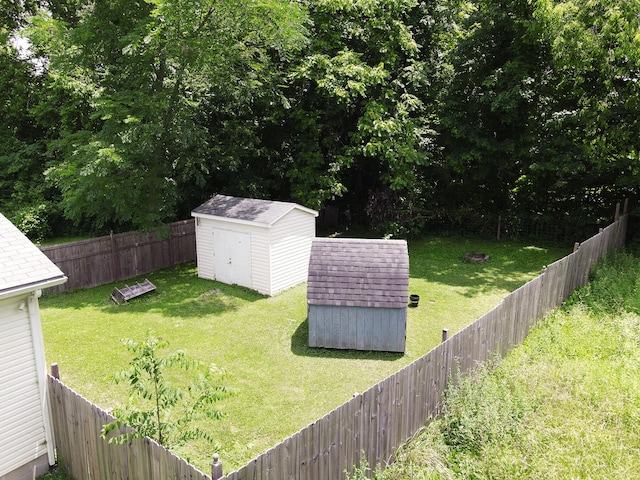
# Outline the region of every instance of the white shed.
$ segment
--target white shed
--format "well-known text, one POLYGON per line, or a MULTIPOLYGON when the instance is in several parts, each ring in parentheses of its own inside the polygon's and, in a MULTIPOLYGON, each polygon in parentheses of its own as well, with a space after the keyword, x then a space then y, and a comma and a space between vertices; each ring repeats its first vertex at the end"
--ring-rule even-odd
POLYGON ((196 236, 198 276, 230 284, 245 286, 266 295, 272 295, 306 281, 311 244, 315 236, 315 222, 318 212, 294 203, 217 195, 191 211, 196 220, 196 236))
POLYGON ((0 480, 34 479, 34 473, 41 475, 47 472, 49 466, 55 463, 53 437, 47 391, 46 365, 38 302, 42 289, 64 283, 68 278, 41 251, 0 213, 0 467, 0 480))

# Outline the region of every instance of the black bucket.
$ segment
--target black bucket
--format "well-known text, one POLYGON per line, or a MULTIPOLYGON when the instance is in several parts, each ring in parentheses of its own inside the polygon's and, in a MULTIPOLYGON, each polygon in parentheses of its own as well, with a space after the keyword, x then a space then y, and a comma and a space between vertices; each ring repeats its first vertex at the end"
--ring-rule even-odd
POLYGON ((409 298, 410 302, 409 301, 409 306, 414 308, 418 306, 419 298, 420 298, 419 295, 415 294, 411 294, 409 298))

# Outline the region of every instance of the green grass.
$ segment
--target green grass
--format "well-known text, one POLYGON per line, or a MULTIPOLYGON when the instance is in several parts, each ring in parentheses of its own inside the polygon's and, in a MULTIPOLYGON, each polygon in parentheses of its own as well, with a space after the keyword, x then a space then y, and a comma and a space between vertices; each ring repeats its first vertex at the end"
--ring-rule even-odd
POLYGON ((56 465, 50 468, 50 471, 43 475, 39 477, 38 476, 38 480, 73 480, 65 471, 62 465, 56 465))
MULTIPOLYGON (((362 392, 439 344, 443 327, 453 334, 493 307, 510 292, 540 273, 541 268, 568 253, 567 248, 547 248, 519 243, 475 241, 453 238, 409 241, 410 265, 410 293, 420 294, 420 307, 408 310, 406 354, 315 349, 307 347, 306 288, 303 284, 269 299, 247 289, 197 278, 195 265, 189 264, 146 275, 157 287, 156 291, 119 307, 109 300, 110 291, 126 282, 66 293, 46 295, 40 300, 47 360, 59 363, 62 381, 104 409, 126 402, 125 386, 114 383, 109 377, 126 368, 130 356, 120 340, 127 338, 142 340, 149 331, 169 342, 171 350, 183 349, 191 357, 205 363, 214 363, 228 372, 223 384, 234 390, 236 394, 216 404, 228 417, 206 426, 218 441, 218 450, 226 472, 233 470, 348 400, 356 391, 362 392), (462 254, 471 251, 484 251, 492 257, 488 263, 472 264, 462 262, 462 254)), ((209 444, 193 443, 178 452, 204 471, 208 471, 213 449, 209 444)))
POLYGON ((447 414, 428 425, 419 437, 402 448, 394 465, 378 476, 378 480, 471 478, 480 479, 522 478, 527 479, 553 478, 628 479, 640 477, 640 260, 627 254, 620 254, 604 261, 598 268, 591 283, 575 292, 562 309, 556 310, 530 334, 523 344, 497 366, 483 368, 447 393, 447 414))

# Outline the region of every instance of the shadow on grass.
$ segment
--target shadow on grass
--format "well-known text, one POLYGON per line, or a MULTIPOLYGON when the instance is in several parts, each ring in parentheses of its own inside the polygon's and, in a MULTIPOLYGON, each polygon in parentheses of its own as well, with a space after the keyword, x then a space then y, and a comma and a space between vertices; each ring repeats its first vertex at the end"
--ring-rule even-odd
POLYGON ((199 318, 215 316, 240 309, 248 303, 265 298, 263 295, 244 287, 222 283, 197 277, 197 270, 194 263, 189 263, 156 271, 143 276, 86 289, 78 289, 66 292, 48 294, 45 301, 48 307, 60 308, 81 309, 91 307, 96 308, 107 314, 159 312, 166 317, 199 318), (144 281, 146 277, 156 286, 156 290, 130 300, 119 305, 109 298, 114 289, 144 281))
POLYGON ((437 238, 436 237, 409 242, 410 270, 410 277, 462 288, 465 296, 470 297, 497 289, 513 291, 541 272, 542 268, 570 253, 570 247, 528 245, 520 243, 505 241, 472 240, 460 238, 437 238), (481 252, 489 255, 488 262, 467 262, 462 258, 466 253, 481 252))
POLYGON ((404 356, 404 353, 370 351, 348 350, 321 348, 309 347, 308 342, 308 319, 305 319, 298 327, 291 338, 291 350, 295 355, 300 356, 322 358, 357 359, 358 360, 373 360, 394 361, 404 356))

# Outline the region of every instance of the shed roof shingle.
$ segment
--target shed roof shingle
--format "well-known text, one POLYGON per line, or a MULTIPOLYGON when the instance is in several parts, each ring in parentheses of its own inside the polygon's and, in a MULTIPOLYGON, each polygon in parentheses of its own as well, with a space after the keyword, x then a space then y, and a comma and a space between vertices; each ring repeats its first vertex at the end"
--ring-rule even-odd
POLYGON ((409 259, 406 241, 397 240, 345 239, 322 238, 313 240, 309 268, 307 298, 309 304, 320 305, 401 308, 406 308, 408 300, 409 259))
POLYGON ((11 290, 32 285, 44 286, 48 283, 62 283, 66 278, 62 271, 4 216, 0 213, 0 294, 8 294, 11 290))
POLYGON ((256 199, 237 197, 222 195, 217 195, 196 208, 192 212, 193 214, 208 215, 225 218, 239 220, 248 221, 269 226, 273 225, 277 221, 293 209, 300 209, 317 216, 318 212, 299 205, 295 203, 260 199, 256 199))

